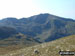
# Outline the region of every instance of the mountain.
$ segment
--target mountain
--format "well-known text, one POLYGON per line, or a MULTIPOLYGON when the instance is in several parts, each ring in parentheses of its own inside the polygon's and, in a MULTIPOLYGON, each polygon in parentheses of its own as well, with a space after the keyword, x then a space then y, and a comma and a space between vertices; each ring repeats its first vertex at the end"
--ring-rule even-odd
POLYGON ((4 39, 14 35, 19 33, 18 32, 15 28, 12 27, 0 26, 0 39, 4 39))
MULTIPOLYGON (((11 17, 10 18, 4 18, 4 19, 0 20, 0 55, 5 54, 5 53, 8 53, 12 55, 10 52, 15 52, 15 54, 13 54, 18 56, 19 55, 22 56, 22 52, 23 52, 24 55, 28 55, 28 56, 31 56, 33 50, 36 48, 41 50, 39 50, 41 52, 42 51, 42 53, 45 53, 43 51, 45 51, 46 49, 43 50, 44 47, 42 49, 42 46, 41 45, 43 45, 43 46, 45 45, 46 47, 45 48, 47 47, 47 48, 50 47, 50 50, 49 51, 51 52, 51 54, 49 54, 47 52, 48 56, 49 56, 54 53, 50 51, 52 49, 52 51, 54 51, 54 48, 56 51, 58 51, 57 49, 59 49, 59 48, 55 49, 55 47, 60 47, 60 49, 65 48, 67 49, 66 47, 70 48, 70 45, 73 46, 74 49, 74 37, 75 37, 75 20, 72 19, 68 19, 68 18, 62 18, 63 17, 55 16, 55 15, 51 15, 51 14, 45 13, 45 14, 34 15, 35 15, 27 18, 21 18, 21 19, 17 19, 17 18, 11 18, 11 17), (60 40, 56 40, 58 39, 61 38, 60 40), (66 36, 70 36, 70 37, 66 37, 66 36), (46 43, 46 42, 50 42, 50 43, 46 43), (41 44, 41 43, 45 43, 45 44, 41 44), (71 37, 70 35, 72 35, 71 37), (50 42, 51 40, 52 42, 50 42), (39 46, 38 44, 40 44, 39 46), (36 45, 35 47, 34 45, 36 45), (32 48, 31 46, 33 46, 32 48), (24 48, 24 50, 22 50, 24 48), (22 50, 22 52, 20 52, 22 50), (18 52, 17 54, 16 52, 18 52), (24 54, 25 52, 26 54, 24 54), (63 43, 65 43, 63 44, 63 43), (17 51, 17 50, 19 50, 17 51), (29 53, 27 54, 27 53, 29 53), (54 40, 55 40, 55 41, 54 40), (69 42, 68 42, 69 41, 69 42), (46 44, 46 45, 45 44, 46 44), (69 44, 69 45, 68 44, 69 44), (49 46, 48 46, 49 45, 49 46), (68 46, 69 46, 69 47, 68 46), (19 52, 20 52, 20 53, 19 52), (30 52, 31 52, 31 53, 30 52), (20 55, 21 54, 21 55, 20 55), (29 54, 29 55, 28 54, 29 54)), ((42 54, 42 56, 47 56, 45 54, 42 54)), ((7 54, 7 55, 4 56, 11 56, 7 54)), ((33 54, 32 56, 35 56, 35 54, 33 54)), ((54 56, 56 55, 54 54, 54 56)), ((37 55, 36 56, 37 56, 37 55)))
POLYGON ((8 27, 12 27, 16 29, 16 31, 17 31, 25 35, 32 36, 30 37, 34 38, 40 42, 47 42, 58 39, 59 38, 71 35, 75 35, 75 20, 70 19, 66 18, 64 18, 53 15, 46 13, 45 14, 41 14, 32 16, 31 17, 18 19, 14 18, 5 18, 2 20, 0 20, 0 27, 4 26, 8 27))
POLYGON ((15 28, 11 27, 2 26, 1 28, 0 26, 0 47, 3 46, 1 47, 13 46, 13 45, 16 46, 16 45, 23 46, 23 45, 26 46, 31 46, 35 44, 42 43, 36 39, 31 37, 32 36, 25 35, 17 31, 15 28))
POLYGON ((3 54, 8 52, 6 51, 10 52, 14 50, 16 50, 27 47, 33 46, 41 43, 42 42, 40 42, 36 39, 32 38, 31 36, 25 35, 17 31, 15 28, 11 27, 1 26, 0 29, 0 54, 3 54))
POLYGON ((25 35, 17 31, 15 28, 11 27, 4 26, 0 26, 0 51, 1 49, 0 54, 3 54, 5 52, 6 54, 6 50, 9 50, 9 52, 15 50, 20 49, 24 47, 27 47, 36 45, 42 43, 36 39, 31 37, 32 36, 25 35))
POLYGON ((1 56, 61 56, 59 53, 59 51, 75 51, 75 35, 70 35, 72 36, 69 36, 58 39, 57 40, 46 43, 40 44, 41 45, 36 45, 31 47, 19 49, 15 51, 9 52, 1 56), (37 54, 35 51, 36 49, 38 52, 37 54))

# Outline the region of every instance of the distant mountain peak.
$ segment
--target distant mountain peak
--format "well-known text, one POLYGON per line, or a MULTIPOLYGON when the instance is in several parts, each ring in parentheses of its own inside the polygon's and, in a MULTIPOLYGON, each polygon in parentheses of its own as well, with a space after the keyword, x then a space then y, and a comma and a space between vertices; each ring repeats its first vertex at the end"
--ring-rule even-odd
POLYGON ((18 19, 9 17, 9 18, 4 19, 1 21, 0 22, 0 26, 7 26, 11 27, 9 26, 16 28, 17 30, 18 31, 23 34, 30 35, 28 36, 35 37, 37 39, 39 39, 41 41, 46 41, 46 42, 54 40, 65 36, 75 34, 75 21, 73 20, 69 20, 69 19, 57 16, 47 13, 43 13, 41 14, 35 15, 28 18, 24 18, 18 19))

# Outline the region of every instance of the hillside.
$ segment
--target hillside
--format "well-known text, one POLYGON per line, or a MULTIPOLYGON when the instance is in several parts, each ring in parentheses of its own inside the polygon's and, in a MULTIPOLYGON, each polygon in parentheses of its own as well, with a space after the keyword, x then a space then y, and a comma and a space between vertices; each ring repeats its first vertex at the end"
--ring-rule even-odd
POLYGON ((7 54, 1 55, 4 56, 60 56, 59 53, 60 49, 66 51, 66 50, 75 51, 75 35, 72 35, 67 37, 61 38, 59 39, 51 42, 45 43, 31 47, 25 48, 18 50, 10 52, 7 54), (37 55, 34 51, 34 50, 38 50, 39 53, 37 55))
POLYGON ((46 13, 44 14, 40 14, 32 16, 31 17, 18 19, 14 18, 5 18, 2 20, 0 20, 0 26, 4 26, 11 27, 15 28, 17 31, 25 35, 31 36, 31 37, 36 39, 37 40, 41 42, 47 42, 58 39, 59 38, 71 35, 75 34, 75 20, 70 19, 66 18, 64 18, 57 16, 46 13))
POLYGON ((40 43, 40 42, 30 36, 26 35, 23 34, 18 32, 15 28, 11 27, 8 27, 4 26, 6 27, 3 26, 1 27, 0 28, 0 54, 8 53, 9 52, 15 50, 20 49, 24 47, 27 47, 36 45, 40 43))
POLYGON ((16 34, 18 34, 18 31, 13 27, 4 26, 0 26, 0 40, 7 38, 16 34))
POLYGON ((21 45, 19 46, 23 45, 30 46, 36 44, 34 43, 38 44, 36 43, 42 43, 36 39, 31 37, 32 36, 25 35, 17 31, 15 28, 11 27, 2 26, 1 28, 0 26, 0 47, 5 47, 15 45, 21 45))
POLYGON ((0 54, 4 54, 10 52, 14 50, 16 50, 27 47, 33 46, 39 44, 38 42, 31 38, 28 39, 27 37, 22 34, 17 34, 16 36, 10 37, 6 39, 2 40, 0 40, 0 54))
POLYGON ((0 54, 4 54, 10 52, 14 50, 16 50, 27 47, 33 46, 39 44, 41 44, 33 38, 29 37, 31 38, 26 38, 28 37, 23 34, 19 33, 20 34, 17 34, 13 36, 0 40, 0 54))

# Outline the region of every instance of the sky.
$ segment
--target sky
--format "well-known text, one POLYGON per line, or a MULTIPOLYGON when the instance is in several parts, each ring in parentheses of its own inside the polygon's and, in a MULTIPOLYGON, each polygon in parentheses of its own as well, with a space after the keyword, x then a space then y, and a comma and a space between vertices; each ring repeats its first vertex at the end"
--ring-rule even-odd
POLYGON ((62 17, 75 19, 75 0, 0 0, 0 19, 8 17, 15 17, 19 19, 20 18, 24 17, 28 17, 42 13, 47 13, 55 15, 62 17))

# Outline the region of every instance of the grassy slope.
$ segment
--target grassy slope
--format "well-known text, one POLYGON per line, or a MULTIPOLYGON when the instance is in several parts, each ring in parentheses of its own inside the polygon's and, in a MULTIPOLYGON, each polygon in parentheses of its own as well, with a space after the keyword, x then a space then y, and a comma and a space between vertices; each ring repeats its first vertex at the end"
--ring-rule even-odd
MULTIPOLYGON (((61 56, 59 54, 60 49, 65 51, 65 50, 75 51, 75 35, 70 36, 66 37, 48 43, 44 43, 44 44, 37 45, 32 47, 28 47, 28 48, 23 48, 24 49, 16 50, 16 51, 9 52, 8 54, 2 55, 2 56, 22 56, 23 55, 23 56, 61 56), (36 54, 34 52, 35 49, 37 49, 39 51, 39 54, 36 54)), ((1 56, 1 55, 0 56, 1 56)))
POLYGON ((27 39, 29 40, 25 39, 28 37, 24 35, 20 33, 21 34, 17 34, 11 37, 1 40, 0 41, 0 55, 5 54, 9 52, 13 51, 27 47, 33 46, 38 44, 40 43, 38 43, 34 40, 31 38, 27 39), (20 36, 22 38, 18 39, 20 38, 16 38, 20 36))

